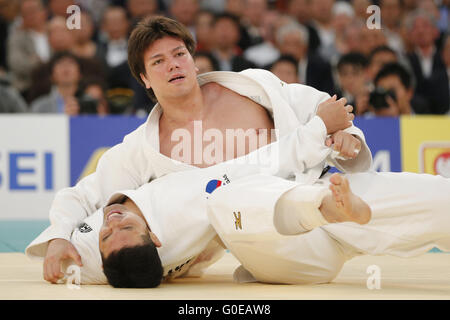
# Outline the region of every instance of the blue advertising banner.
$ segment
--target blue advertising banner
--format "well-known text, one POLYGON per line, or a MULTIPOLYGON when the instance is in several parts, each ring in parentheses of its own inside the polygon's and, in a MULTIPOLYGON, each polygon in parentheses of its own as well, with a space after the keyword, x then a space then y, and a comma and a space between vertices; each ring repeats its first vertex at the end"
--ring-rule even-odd
POLYGON ((363 131, 368 145, 372 152, 373 160, 373 168, 377 171, 387 171, 398 172, 402 171, 400 139, 400 126, 398 118, 364 118, 358 117, 354 120, 354 124, 363 131))
POLYGON ((70 176, 70 180, 71 186, 75 185, 85 171, 93 171, 91 169, 95 169, 96 161, 107 149, 123 141, 124 136, 128 134, 145 122, 146 118, 142 118, 130 116, 109 116, 105 117, 89 116, 83 116, 81 117, 74 117, 70 118, 70 165, 71 169, 70 176))

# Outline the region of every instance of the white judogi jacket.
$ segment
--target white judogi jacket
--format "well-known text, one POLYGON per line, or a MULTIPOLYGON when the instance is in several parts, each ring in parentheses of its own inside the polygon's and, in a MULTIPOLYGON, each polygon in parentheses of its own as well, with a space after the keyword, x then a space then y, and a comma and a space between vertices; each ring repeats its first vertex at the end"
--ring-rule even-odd
MULTIPOLYGON (((355 159, 342 161, 333 158, 331 149, 325 146, 326 128, 322 120, 315 114, 319 104, 329 98, 328 94, 302 84, 286 84, 268 71, 256 69, 249 69, 239 73, 229 72, 212 72, 198 76, 200 85, 210 82, 216 82, 225 87, 251 99, 266 108, 274 121, 274 125, 277 130, 277 140, 286 136, 283 147, 279 148, 280 165, 269 173, 285 178, 294 176, 298 182, 309 184, 318 179, 327 161, 345 172, 358 172, 368 170, 372 162, 372 157, 361 130, 353 126, 345 130, 359 138, 362 143, 361 151, 355 159), (295 131, 295 135, 287 135, 295 131)), ((166 157, 159 152, 159 119, 163 111, 158 103, 153 109, 145 123, 124 138, 124 141, 108 150, 99 161, 96 172, 84 178, 72 188, 66 188, 58 192, 50 210, 50 225, 41 235, 41 240, 59 238, 70 240, 72 233, 82 221, 105 204, 111 195, 118 190, 134 190, 152 180, 172 172, 188 170, 200 170, 195 167, 166 157)), ((45 254, 48 242, 41 242, 39 249, 33 252, 29 250, 33 243, 25 250, 29 257, 41 257, 45 254)))

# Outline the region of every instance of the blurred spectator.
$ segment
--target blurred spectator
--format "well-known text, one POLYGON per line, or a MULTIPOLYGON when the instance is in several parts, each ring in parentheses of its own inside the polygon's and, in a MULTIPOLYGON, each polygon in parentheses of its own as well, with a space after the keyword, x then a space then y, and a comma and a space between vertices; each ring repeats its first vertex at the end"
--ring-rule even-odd
POLYGON ((106 63, 108 67, 115 67, 121 64, 125 61, 127 61, 127 43, 129 28, 129 21, 127 17, 127 14, 124 8, 116 6, 117 7, 110 7, 105 10, 102 22, 102 30, 106 38, 106 42, 100 42, 100 49, 102 52, 106 63))
POLYGON ((79 82, 81 78, 80 65, 77 57, 71 53, 67 52, 59 52, 53 56, 50 62, 51 79, 53 86, 50 93, 35 100, 31 105, 31 111, 39 113, 64 113, 72 116, 79 114, 80 108, 77 100, 75 96, 79 86, 79 82))
POLYGON ((76 5, 75 0, 48 0, 48 7, 50 11, 50 16, 53 17, 59 16, 60 17, 66 18, 70 15, 67 12, 67 8, 72 5, 76 5))
POLYGON ((362 21, 358 20, 353 20, 344 30, 342 37, 337 44, 339 47, 341 52, 347 53, 350 52, 361 52, 360 47, 360 39, 363 28, 366 28, 366 25, 362 21))
POLYGON ((287 13, 295 19, 297 20, 297 22, 305 26, 308 30, 308 37, 309 41, 308 45, 308 49, 310 53, 314 52, 319 47, 320 43, 319 36, 316 29, 312 26, 311 21, 311 15, 310 4, 312 0, 289 0, 287 7, 287 13))
POLYGON ((17 18, 19 14, 20 6, 19 0, 0 0, 0 43, 2 44, 0 47, 0 69, 8 69, 7 60, 7 47, 6 45, 8 37, 16 26, 17 22, 17 18))
POLYGON ((268 0, 243 0, 244 4, 244 14, 241 20, 241 24, 245 27, 250 40, 248 47, 253 46, 262 43, 264 40, 262 34, 262 30, 263 20, 268 10, 268 0))
POLYGON ((360 30, 359 47, 359 51, 367 57, 373 49, 380 46, 387 45, 387 39, 382 29, 370 29, 365 26, 360 30))
POLYGON ((79 57, 89 58, 93 58, 97 53, 97 46, 96 42, 92 40, 95 30, 95 26, 92 18, 89 13, 85 11, 81 11, 80 18, 80 29, 76 28, 70 31, 74 39, 75 43, 71 51, 79 57))
POLYGON ((357 52, 351 52, 342 56, 339 60, 337 66, 338 86, 336 94, 340 97, 345 97, 348 103, 354 107, 354 113, 358 115, 363 114, 367 109, 367 101, 368 88, 366 85, 366 76, 367 60, 365 56, 357 52))
POLYGON ((109 89, 117 87, 124 88, 130 88, 131 74, 129 70, 127 60, 128 56, 127 47, 127 41, 129 33, 129 21, 125 9, 122 7, 114 6, 106 9, 102 20, 102 30, 107 40, 99 42, 99 56, 103 58, 103 63, 107 72, 107 81, 109 89))
POLYGON ((194 61, 197 68, 199 69, 198 74, 219 70, 219 66, 217 61, 212 54, 211 54, 207 52, 197 51, 194 55, 194 61))
POLYGON ((412 114, 411 101, 413 97, 413 90, 411 80, 411 76, 405 68, 398 63, 389 63, 384 65, 376 77, 374 82, 376 90, 371 93, 370 105, 373 113, 378 116, 395 116, 412 114))
POLYGON ((213 12, 214 14, 221 13, 225 11, 226 0, 201 0, 201 4, 200 6, 202 10, 205 10, 213 12))
POLYGON ((261 35, 264 41, 262 43, 249 47, 244 53, 245 58, 253 63, 258 67, 263 68, 271 64, 281 56, 278 49, 276 46, 276 41, 275 36, 277 27, 277 23, 280 19, 280 15, 276 10, 271 10, 266 12, 262 18, 261 35))
POLYGON ((169 12, 172 18, 180 22, 186 26, 190 31, 194 37, 194 39, 196 38, 195 31, 195 22, 196 16, 200 8, 199 5, 199 0, 172 0, 169 8, 169 12))
POLYGON ((226 1, 225 6, 225 10, 223 10, 227 13, 232 14, 241 19, 244 14, 245 9, 245 5, 244 1, 240 0, 224 0, 226 1))
POLYGON ((306 28, 297 23, 291 23, 280 28, 277 33, 277 44, 281 54, 284 55, 292 55, 297 60, 298 64, 299 74, 298 78, 301 84, 309 85, 319 90, 334 94, 335 89, 333 80, 331 67, 329 63, 324 60, 317 54, 308 54, 308 33, 306 28))
POLYGON ((403 41, 400 35, 400 29, 403 13, 401 0, 380 0, 381 17, 382 27, 385 35, 387 39, 387 44, 393 49, 400 54, 404 50, 403 41))
POLYGON ((444 33, 448 30, 440 30, 439 26, 440 14, 439 8, 434 0, 421 0, 418 5, 418 9, 423 11, 424 12, 428 13, 428 14, 432 19, 433 20, 438 31, 438 36, 435 41, 436 46, 438 50, 441 50, 443 37, 444 37, 444 33))
POLYGON ((336 52, 335 43, 335 31, 333 27, 333 7, 336 0, 315 0, 310 2, 310 8, 312 15, 312 25, 316 30, 320 39, 320 43, 318 49, 319 54, 326 60, 329 62, 336 52))
POLYGON ((359 20, 365 23, 370 15, 371 14, 367 13, 367 8, 371 5, 373 4, 371 0, 350 0, 351 4, 354 10, 355 15, 355 19, 359 20))
POLYGON ((238 18, 230 14, 224 13, 222 14, 216 15, 213 25, 213 33, 214 45, 212 53, 219 63, 219 70, 224 71, 241 71, 245 69, 255 67, 255 65, 241 56, 242 52, 238 45, 240 35, 239 30, 239 23, 238 18))
POLYGON ((68 29, 66 23, 66 19, 61 16, 54 16, 48 23, 48 40, 52 54, 59 52, 65 51, 69 51, 73 49, 76 43, 75 40, 74 35, 71 30, 68 29))
POLYGON ((195 24, 196 42, 197 46, 196 50, 203 51, 211 51, 213 39, 212 34, 212 26, 214 19, 215 15, 210 11, 204 10, 200 10, 197 15, 195 24))
POLYGON ((295 58, 289 55, 283 55, 276 60, 270 67, 269 70, 273 73, 279 78, 283 81, 287 83, 299 83, 298 74, 298 66, 297 62, 295 58))
POLYGON ((20 12, 22 19, 22 25, 18 28, 9 36, 7 46, 7 56, 8 66, 11 73, 13 86, 17 88, 21 93, 25 97, 30 86, 30 78, 32 70, 39 64, 48 60, 50 56, 50 50, 46 30, 46 26, 47 12, 40 0, 25 0, 21 2, 20 12))
POLYGON ((148 16, 157 14, 159 11, 158 0, 126 0, 126 7, 129 14, 131 20, 130 22, 131 26, 135 26, 140 20, 148 16))
POLYGON ((25 101, 22 97, 17 89, 12 86, 7 74, 0 69, 0 113, 18 113, 27 112, 27 105, 25 101))
POLYGON ((346 32, 354 19, 354 11, 352 7, 349 3, 341 1, 337 1, 334 5, 332 10, 333 16, 332 24, 335 31, 335 41, 334 45, 335 53, 330 52, 329 54, 332 65, 336 65, 339 58, 342 54, 349 53, 346 41, 346 32))
POLYGON ((405 12, 411 12, 417 9, 418 3, 422 0, 403 0, 403 5, 405 12))
POLYGON ((82 10, 88 11, 90 15, 91 16, 95 26, 99 25, 101 21, 102 16, 107 7, 111 5, 111 1, 109 0, 76 0, 76 3, 80 6, 82 10))
POLYGON ((411 13, 407 18, 407 24, 410 38, 414 46, 414 51, 407 55, 410 64, 414 73, 417 82, 415 94, 420 97, 428 101, 428 105, 420 109, 413 110, 417 113, 442 114, 448 113, 449 108, 450 94, 448 84, 449 79, 447 74, 445 65, 443 61, 440 52, 436 49, 435 40, 439 37, 439 32, 432 17, 427 13, 421 10, 418 10, 411 13))
POLYGON ((369 79, 372 83, 379 71, 385 64, 393 62, 398 62, 397 53, 388 46, 381 46, 376 48, 371 51, 368 58, 368 63, 369 61, 367 76, 368 74, 368 81, 369 79))

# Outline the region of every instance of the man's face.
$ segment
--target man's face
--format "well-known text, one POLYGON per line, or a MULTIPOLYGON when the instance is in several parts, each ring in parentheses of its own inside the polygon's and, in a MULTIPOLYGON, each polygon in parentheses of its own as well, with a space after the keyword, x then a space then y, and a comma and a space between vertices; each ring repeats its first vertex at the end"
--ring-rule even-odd
POLYGON ((21 8, 21 14, 23 19, 23 23, 25 28, 39 28, 45 25, 47 17, 47 13, 42 5, 39 1, 29 0, 23 2, 21 8))
POLYGON ((369 71, 371 79, 373 80, 384 65, 388 63, 397 62, 397 56, 393 53, 386 51, 381 51, 374 55, 372 59, 369 67, 369 71))
POLYGON ((355 96, 361 91, 365 81, 364 76, 364 70, 360 65, 344 64, 338 72, 339 81, 342 88, 344 90, 355 96))
POLYGON ((103 30, 107 33, 110 40, 119 40, 127 37, 128 30, 129 26, 129 22, 126 15, 126 11, 122 9, 113 8, 108 10, 105 14, 103 25, 103 30))
POLYGON ((314 0, 313 2, 312 0, 310 7, 313 15, 315 19, 321 23, 327 23, 331 21, 332 17, 332 9, 335 1, 333 0, 314 0))
POLYGON ((381 15, 383 18, 384 23, 389 27, 393 27, 398 22, 398 18, 401 14, 401 9, 400 5, 399 0, 383 0, 381 3, 381 15))
POLYGON ((430 21, 423 17, 418 17, 414 22, 413 27, 410 33, 410 36, 412 40, 417 46, 422 47, 428 46, 433 44, 435 40, 438 35, 438 30, 432 25, 430 21))
POLYGON ((282 61, 279 62, 273 66, 271 71, 283 81, 287 83, 297 83, 299 82, 297 73, 295 65, 291 65, 293 64, 288 62, 282 61))
POLYGON ((408 102, 411 100, 412 96, 412 89, 407 89, 403 84, 400 79, 397 75, 390 75, 383 78, 378 81, 377 86, 381 87, 387 90, 391 90, 395 92, 396 98, 396 99, 399 103, 404 102, 402 101, 408 102))
POLYGON ((79 66, 76 61, 69 57, 64 57, 55 63, 52 73, 52 77, 53 81, 56 85, 72 85, 76 83, 80 80, 80 71, 79 66))
POLYGON ((239 36, 239 31, 235 23, 230 19, 219 19, 215 24, 213 28, 213 33, 216 45, 218 48, 223 50, 233 48, 238 44, 240 35, 239 36))
POLYGON ((283 38, 281 43, 279 45, 279 49, 282 54, 291 55, 297 59, 299 61, 303 59, 306 54, 306 48, 305 44, 304 44, 300 34, 296 32, 291 32, 286 34, 285 34, 283 38))
POLYGON ((124 204, 113 204, 104 208, 104 221, 99 234, 99 247, 101 252, 105 258, 109 256, 110 253, 117 251, 124 247, 131 247, 143 244, 143 236, 149 233, 148 227, 137 206, 131 201, 127 200, 124 204))
POLYGON ((195 58, 195 63, 199 71, 198 73, 200 74, 208 72, 214 71, 214 68, 211 62, 208 58, 201 56, 195 58))
POLYGON ((143 56, 146 73, 145 75, 141 74, 141 78, 147 89, 152 88, 158 100, 184 97, 192 91, 197 84, 196 69, 194 61, 183 41, 179 39, 171 37, 165 37, 156 41, 145 51, 143 56))

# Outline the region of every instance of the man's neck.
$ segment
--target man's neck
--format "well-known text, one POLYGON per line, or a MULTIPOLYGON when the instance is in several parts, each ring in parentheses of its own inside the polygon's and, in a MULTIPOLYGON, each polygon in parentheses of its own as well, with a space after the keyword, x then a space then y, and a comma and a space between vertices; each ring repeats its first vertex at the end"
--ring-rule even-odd
POLYGON ((188 97, 184 97, 172 99, 164 99, 158 98, 159 103, 163 109, 163 113, 159 122, 171 128, 176 128, 181 127, 193 121, 206 119, 205 118, 208 112, 208 108, 205 103, 203 94, 199 86, 198 85, 188 97))
POLYGON ((222 60, 229 60, 234 56, 234 52, 233 48, 218 48, 216 51, 217 56, 222 60))
POLYGON ((434 47, 433 45, 430 45, 426 46, 418 47, 418 49, 420 53, 423 57, 427 57, 427 58, 431 57, 434 52, 434 47))

